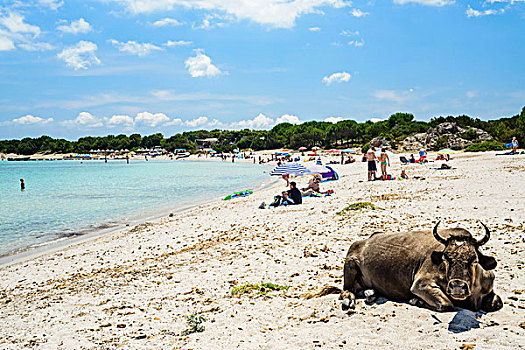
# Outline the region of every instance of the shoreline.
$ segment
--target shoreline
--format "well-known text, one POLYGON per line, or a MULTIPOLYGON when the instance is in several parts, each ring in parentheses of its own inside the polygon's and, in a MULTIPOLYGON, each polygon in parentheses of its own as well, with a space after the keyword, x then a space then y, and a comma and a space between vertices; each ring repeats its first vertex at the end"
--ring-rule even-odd
MULTIPOLYGON (((176 215, 103 236, 19 263, 0 267, 0 323, 0 347, 80 348, 91 349, 105 348, 250 349, 345 349, 420 348, 453 349, 467 347, 478 349, 514 349, 523 347, 525 307, 523 263, 525 248, 525 193, 521 190, 524 179, 525 157, 497 157, 492 153, 459 155, 451 161, 454 169, 434 170, 434 164, 393 164, 392 173, 397 176, 403 168, 410 180, 366 182, 366 163, 333 166, 340 176, 338 181, 322 183, 322 190, 334 189, 330 197, 304 198, 302 205, 258 210, 259 203, 270 199, 285 185, 277 178, 274 185, 233 201, 215 201, 176 215), (452 312, 438 312, 381 297, 373 304, 358 298, 356 309, 348 313, 342 311, 338 295, 328 291, 343 287, 343 260, 350 245, 378 231, 395 232, 432 229, 439 219, 441 229, 460 227, 467 229, 477 238, 483 235, 482 221, 491 229, 491 239, 482 248, 483 253, 497 258, 494 289, 504 302, 503 309, 492 313, 475 312, 458 308, 452 312), (186 335, 189 315, 202 316, 206 319, 204 332, 186 335), (359 210, 344 209, 356 202, 372 202, 377 209, 359 210), (259 289, 263 282, 276 289, 259 289)), ((301 186, 307 178, 298 178, 301 186)))
MULTIPOLYGON (((67 249, 72 246, 79 244, 111 234, 115 234, 124 230, 131 229, 140 225, 155 222, 163 218, 172 214, 178 214, 190 211, 196 208, 217 202, 223 201, 222 195, 219 197, 203 200, 191 205, 176 206, 171 208, 158 211, 151 215, 147 215, 143 217, 139 216, 129 219, 127 223, 120 222, 109 228, 96 228, 87 232, 68 236, 60 237, 34 245, 22 247, 0 254, 0 269, 6 266, 33 259, 51 252, 57 252, 63 249, 67 249)), ((253 188, 255 190, 263 190, 277 185, 279 179, 267 179, 256 184, 253 188)), ((160 161, 166 159, 156 159, 160 161)))

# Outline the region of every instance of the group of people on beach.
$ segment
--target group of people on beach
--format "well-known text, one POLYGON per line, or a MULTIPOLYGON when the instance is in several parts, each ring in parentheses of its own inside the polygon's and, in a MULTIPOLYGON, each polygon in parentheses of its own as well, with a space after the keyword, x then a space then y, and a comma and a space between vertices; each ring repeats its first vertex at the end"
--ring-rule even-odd
POLYGON ((388 178, 387 170, 387 166, 390 166, 390 160, 385 148, 382 148, 379 158, 376 155, 376 151, 375 147, 370 147, 366 153, 365 157, 368 163, 368 181, 372 181, 380 179, 383 180, 387 180, 388 178), (376 174, 377 170, 376 162, 379 161, 381 169, 381 176, 378 178, 376 174))
POLYGON ((308 183, 306 187, 299 189, 295 181, 289 181, 289 177, 282 176, 287 181, 287 186, 289 186, 289 190, 283 191, 281 194, 274 197, 274 202, 270 204, 270 206, 291 205, 295 205, 302 204, 302 197, 310 196, 321 195, 320 185, 321 181, 321 175, 315 174, 308 183))

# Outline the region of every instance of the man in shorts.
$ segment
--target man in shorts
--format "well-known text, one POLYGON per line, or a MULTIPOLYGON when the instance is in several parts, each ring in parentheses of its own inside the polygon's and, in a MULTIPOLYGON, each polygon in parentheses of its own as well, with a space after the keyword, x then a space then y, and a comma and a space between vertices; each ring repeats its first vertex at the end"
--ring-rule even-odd
POLYGON ((366 156, 368 164, 368 181, 372 181, 376 179, 376 170, 377 172, 376 162, 377 158, 375 153, 375 149, 374 147, 370 147, 366 154, 366 156))

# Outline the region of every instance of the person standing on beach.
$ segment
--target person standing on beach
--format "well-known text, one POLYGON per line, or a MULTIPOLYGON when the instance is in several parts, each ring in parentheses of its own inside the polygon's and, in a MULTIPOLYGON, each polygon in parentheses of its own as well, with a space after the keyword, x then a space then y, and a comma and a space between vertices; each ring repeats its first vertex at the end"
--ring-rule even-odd
POLYGON ((22 192, 24 189, 25 191, 25 182, 23 178, 20 178, 20 184, 22 192))
POLYGON ((381 171, 382 173, 381 178, 382 180, 386 180, 387 178, 387 166, 390 166, 390 162, 388 154, 386 153, 386 149, 384 148, 382 148, 382 152, 380 156, 381 167, 381 171))
POLYGON ((518 143, 517 139, 515 138, 517 137, 513 137, 511 144, 512 144, 512 152, 513 154, 517 153, 518 143))
POLYGON ((374 147, 370 147, 366 154, 366 158, 368 163, 368 181, 372 181, 376 179, 376 170, 377 172, 376 162, 377 158, 375 153, 375 149, 374 147))

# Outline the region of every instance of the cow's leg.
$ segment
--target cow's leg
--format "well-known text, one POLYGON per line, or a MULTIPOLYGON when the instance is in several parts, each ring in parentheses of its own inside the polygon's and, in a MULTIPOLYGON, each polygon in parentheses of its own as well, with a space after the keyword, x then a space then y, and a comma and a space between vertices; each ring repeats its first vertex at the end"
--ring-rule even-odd
POLYGON ((493 292, 495 291, 491 291, 491 292, 483 297, 481 305, 481 309, 487 311, 487 312, 491 312, 499 310, 503 307, 503 303, 500 297, 493 292))
POLYGON ((344 281, 343 290, 340 296, 340 299, 343 300, 342 307, 344 311, 348 310, 350 308, 355 309, 355 294, 353 293, 356 289, 356 277, 358 273, 358 269, 357 264, 352 258, 347 257, 345 261, 344 270, 344 281))
POLYGON ((418 297, 427 304, 429 308, 442 312, 443 311, 451 311, 455 308, 452 303, 443 292, 440 288, 434 281, 427 279, 417 279, 413 284, 410 290, 414 295, 418 297))

